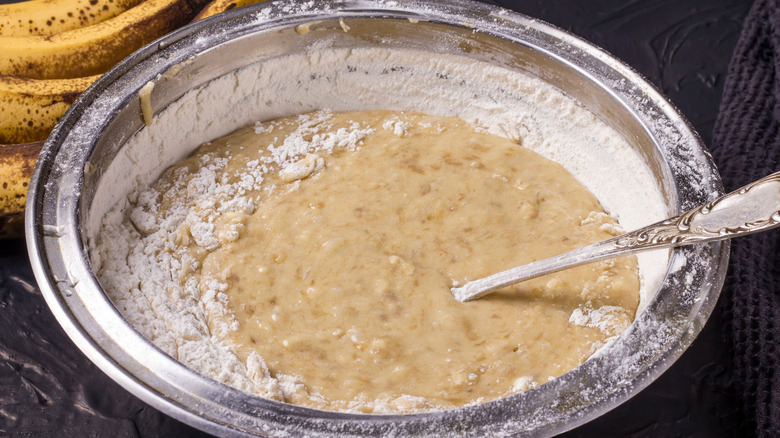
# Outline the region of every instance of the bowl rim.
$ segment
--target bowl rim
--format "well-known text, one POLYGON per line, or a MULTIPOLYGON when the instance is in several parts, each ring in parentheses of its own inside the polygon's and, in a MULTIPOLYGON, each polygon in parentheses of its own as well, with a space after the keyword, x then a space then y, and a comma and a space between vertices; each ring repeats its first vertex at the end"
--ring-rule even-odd
MULTIPOLYGON (((577 404, 582 382, 610 360, 607 354, 598 354, 568 373, 533 390, 474 406, 439 412, 398 415, 353 414, 315 410, 254 397, 197 374, 144 340, 121 316, 102 292, 89 266, 79 218, 79 184, 83 183, 86 163, 94 145, 75 145, 69 134, 89 122, 89 108, 107 100, 102 95, 132 69, 176 43, 193 43, 200 33, 209 32, 228 37, 325 17, 414 17, 470 24, 480 31, 519 41, 526 32, 537 32, 560 44, 539 47, 603 83, 614 75, 629 80, 613 92, 629 106, 628 94, 640 92, 649 99, 649 108, 641 109, 648 129, 657 135, 652 119, 655 115, 673 127, 680 143, 691 145, 703 191, 676 199, 679 212, 724 193, 718 173, 700 138, 672 104, 630 67, 590 43, 539 20, 482 3, 462 0, 441 4, 433 0, 391 2, 380 0, 316 0, 303 15, 284 6, 297 4, 292 0, 255 4, 199 21, 161 38, 129 56, 94 83, 69 109, 45 144, 31 180, 25 217, 26 240, 34 274, 50 309, 71 339, 97 366, 126 389, 154 407, 182 421, 210 433, 228 436, 272 435, 290 433, 325 435, 357 435, 411 434, 445 436, 510 434, 519 436, 558 434, 584 423, 616 407, 652 382, 685 351, 712 312, 725 276, 729 250, 728 241, 673 250, 669 266, 692 259, 711 259, 715 268, 693 279, 693 286, 707 290, 691 304, 689 318, 679 325, 662 350, 645 352, 654 355, 641 369, 623 370, 633 377, 629 386, 618 376, 603 376, 605 385, 615 385, 583 407, 577 404), (140 361, 113 346, 104 328, 89 326, 89 306, 103 309, 112 326, 107 328, 121 334, 134 345, 148 344, 139 350, 148 360, 140 361), (58 168, 62 152, 79 148, 80 166, 67 172, 58 168), (523 416, 543 408, 547 421, 538 422, 523 416), (591 69, 586 70, 578 63, 587 58, 591 69), (255 19, 262 12, 264 20, 255 19)), ((673 289, 689 283, 684 269, 668 272, 658 295, 674 293, 673 289)), ((626 337, 657 336, 656 330, 666 330, 653 325, 650 331, 630 330, 618 342, 627 342, 626 337)), ((684 184, 689 177, 671 170, 676 184, 684 184)), ((647 310, 657 310, 668 304, 654 298, 647 310)))

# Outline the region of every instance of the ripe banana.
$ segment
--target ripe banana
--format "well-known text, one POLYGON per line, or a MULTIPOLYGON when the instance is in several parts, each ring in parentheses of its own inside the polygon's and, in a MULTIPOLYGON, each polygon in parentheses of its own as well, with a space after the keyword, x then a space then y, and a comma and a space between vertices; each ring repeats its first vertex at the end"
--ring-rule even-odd
POLYGON ((188 22, 203 6, 206 0, 147 0, 139 5, 117 16, 92 26, 72 30, 49 36, 36 36, 14 37, 0 36, 0 74, 40 79, 72 78, 101 74, 138 48, 188 22))
POLYGON ((197 21, 232 9, 264 1, 265 0, 214 0, 203 8, 199 14, 195 17, 193 21, 197 21))
POLYGON ((26 199, 27 189, 34 165, 42 146, 42 142, 36 143, 8 145, 0 145, 0 238, 21 236, 23 227, 23 215, 26 199))
POLYGON ((97 79, 97 75, 83 78, 39 80, 0 75, 0 144, 16 144, 27 143, 45 140, 56 123, 75 99, 91 84, 97 79))
POLYGON ((29 0, 18 3, 0 5, 0 36, 46 36, 96 24, 111 18, 141 3, 142 0, 29 0))

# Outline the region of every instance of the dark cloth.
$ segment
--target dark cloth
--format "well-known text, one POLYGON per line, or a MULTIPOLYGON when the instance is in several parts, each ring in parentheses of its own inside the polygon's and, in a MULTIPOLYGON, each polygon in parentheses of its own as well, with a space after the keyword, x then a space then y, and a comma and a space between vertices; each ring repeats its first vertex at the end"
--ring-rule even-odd
MULTIPOLYGON (((714 134, 712 151, 727 193, 759 178, 780 170, 780 0, 757 0, 749 13, 730 65, 714 134)), ((750 421, 758 437, 780 437, 780 230, 776 230, 733 240, 729 269, 719 305, 724 310, 727 331, 733 342, 735 385, 742 394, 746 418, 750 421)))

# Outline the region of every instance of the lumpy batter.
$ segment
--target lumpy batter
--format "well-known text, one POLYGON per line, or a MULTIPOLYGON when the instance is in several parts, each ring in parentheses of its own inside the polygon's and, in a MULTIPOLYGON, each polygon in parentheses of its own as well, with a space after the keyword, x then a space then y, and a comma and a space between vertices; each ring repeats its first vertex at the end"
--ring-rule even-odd
POLYGON ((206 311, 212 334, 227 338, 241 361, 264 360, 264 372, 288 382, 281 397, 288 402, 319 409, 405 412, 456 407, 490 400, 541 384, 574 368, 632 322, 638 302, 639 281, 634 257, 591 264, 523 283, 473 302, 460 303, 450 295, 451 286, 611 237, 618 231, 614 220, 603 212, 597 200, 562 167, 504 138, 484 133, 455 118, 382 111, 335 114, 321 113, 257 124, 201 147, 196 154, 168 171, 154 189, 160 194, 159 215, 176 203, 176 198, 200 190, 197 170, 209 163, 219 163, 217 181, 241 185, 253 204, 245 208, 226 207, 228 200, 195 204, 178 231, 177 244, 185 246, 201 295, 215 291, 227 311, 206 311))

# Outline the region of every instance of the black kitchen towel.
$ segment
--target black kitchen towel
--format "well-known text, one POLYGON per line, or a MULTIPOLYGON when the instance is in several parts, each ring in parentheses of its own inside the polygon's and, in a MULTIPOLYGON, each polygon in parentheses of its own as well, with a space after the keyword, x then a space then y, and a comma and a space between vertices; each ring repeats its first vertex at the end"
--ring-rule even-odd
MULTIPOLYGON (((780 170, 780 0, 757 0, 752 6, 730 64, 713 140, 712 153, 728 192, 766 175, 780 170)), ((780 229, 733 240, 729 270, 719 304, 724 311, 727 322, 726 328, 733 342, 735 375, 735 385, 742 394, 746 417, 754 428, 758 437, 780 437, 780 229)))

